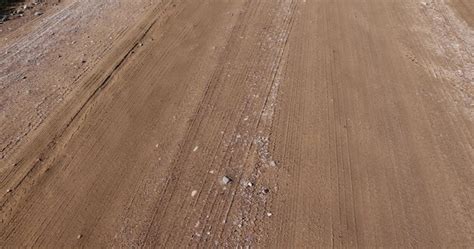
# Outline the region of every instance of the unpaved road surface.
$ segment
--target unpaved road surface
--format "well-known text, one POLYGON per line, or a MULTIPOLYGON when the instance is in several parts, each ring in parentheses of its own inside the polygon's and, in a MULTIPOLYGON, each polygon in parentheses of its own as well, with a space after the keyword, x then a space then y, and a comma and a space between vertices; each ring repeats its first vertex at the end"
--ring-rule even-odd
POLYGON ((289 0, 267 1, 233 0, 164 0, 155 3, 121 36, 103 58, 76 83, 77 87, 19 142, 3 154, 0 170, 0 247, 227 247, 246 246, 276 248, 370 248, 379 247, 474 248, 474 89, 474 4, 466 0, 381 1, 377 0, 289 0))

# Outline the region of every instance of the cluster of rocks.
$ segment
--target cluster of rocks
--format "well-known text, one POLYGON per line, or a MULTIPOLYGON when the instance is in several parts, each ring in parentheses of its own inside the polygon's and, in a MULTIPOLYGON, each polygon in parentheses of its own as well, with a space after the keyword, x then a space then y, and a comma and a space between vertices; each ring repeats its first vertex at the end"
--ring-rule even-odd
POLYGON ((0 23, 3 23, 7 21, 16 17, 22 17, 24 16, 26 12, 30 10, 35 16, 39 16, 43 14, 43 12, 42 11, 38 11, 32 12, 32 9, 37 5, 41 4, 44 0, 34 0, 30 3, 21 5, 12 11, 8 14, 1 14, 0 17, 0 23))

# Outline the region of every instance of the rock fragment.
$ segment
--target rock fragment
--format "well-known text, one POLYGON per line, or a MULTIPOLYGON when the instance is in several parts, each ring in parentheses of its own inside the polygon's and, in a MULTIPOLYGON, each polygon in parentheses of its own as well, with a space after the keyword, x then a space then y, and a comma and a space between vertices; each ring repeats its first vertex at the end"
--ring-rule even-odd
POLYGON ((232 179, 231 178, 227 176, 223 176, 222 178, 222 182, 225 186, 226 185, 232 182, 232 179))

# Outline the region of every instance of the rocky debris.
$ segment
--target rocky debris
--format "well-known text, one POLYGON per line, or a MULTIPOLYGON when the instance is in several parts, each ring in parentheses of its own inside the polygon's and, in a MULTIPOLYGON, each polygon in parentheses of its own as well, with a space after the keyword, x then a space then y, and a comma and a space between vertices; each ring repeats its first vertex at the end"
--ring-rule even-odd
POLYGON ((232 179, 231 178, 227 176, 223 176, 221 181, 222 181, 223 184, 226 185, 231 183, 232 181, 232 179))
POLYGON ((193 197, 197 194, 197 190, 193 190, 191 193, 192 198, 193 197))
POLYGON ((44 15, 43 14, 43 12, 39 11, 37 11, 33 14, 36 16, 44 15))
POLYGON ((84 235, 81 234, 77 235, 77 239, 81 239, 83 236, 84 235))
POLYGON ((247 187, 253 187, 254 184, 250 181, 244 180, 241 181, 242 186, 247 187))
POLYGON ((272 214, 271 212, 267 212, 266 214, 269 218, 270 216, 271 218, 272 214))
POLYGON ((2 23, 8 20, 8 15, 0 15, 0 23, 2 23))

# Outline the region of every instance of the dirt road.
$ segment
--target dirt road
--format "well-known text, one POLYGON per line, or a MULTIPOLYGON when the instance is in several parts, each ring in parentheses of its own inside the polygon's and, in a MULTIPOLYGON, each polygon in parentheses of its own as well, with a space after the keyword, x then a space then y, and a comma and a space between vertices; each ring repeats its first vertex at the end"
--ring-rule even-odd
POLYGON ((7 247, 196 247, 230 247, 243 246, 281 248, 466 247, 474 247, 474 113, 474 33, 472 22, 474 8, 465 0, 386 1, 372 0, 290 0, 268 1, 231 0, 169 0, 158 3, 83 80, 78 87, 21 146, 2 159, 0 170, 0 246, 7 247))

